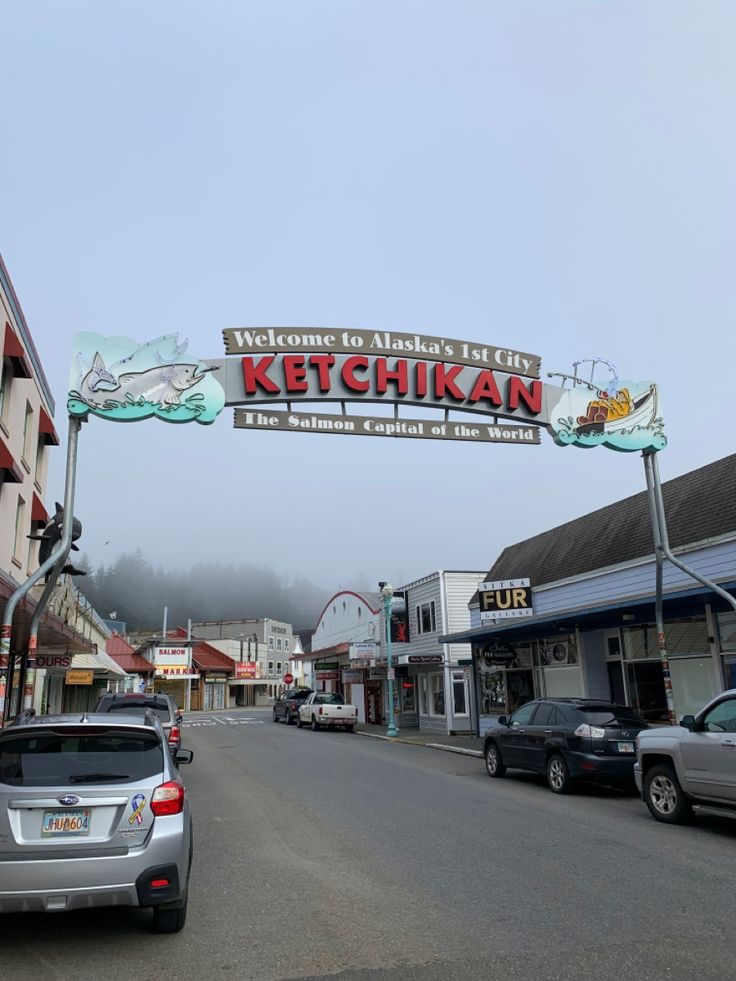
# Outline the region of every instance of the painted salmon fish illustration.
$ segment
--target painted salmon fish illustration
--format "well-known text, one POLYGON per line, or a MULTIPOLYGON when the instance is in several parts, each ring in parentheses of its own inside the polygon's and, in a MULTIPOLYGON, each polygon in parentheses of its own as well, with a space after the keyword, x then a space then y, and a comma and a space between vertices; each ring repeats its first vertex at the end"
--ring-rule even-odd
POLYGON ((216 366, 202 368, 199 364, 166 364, 140 372, 128 372, 115 377, 106 367, 98 351, 94 357, 91 369, 84 377, 81 383, 79 393, 83 401, 94 408, 107 408, 113 403, 139 402, 143 401, 164 406, 180 405, 182 394, 200 382, 208 372, 216 370, 216 366))

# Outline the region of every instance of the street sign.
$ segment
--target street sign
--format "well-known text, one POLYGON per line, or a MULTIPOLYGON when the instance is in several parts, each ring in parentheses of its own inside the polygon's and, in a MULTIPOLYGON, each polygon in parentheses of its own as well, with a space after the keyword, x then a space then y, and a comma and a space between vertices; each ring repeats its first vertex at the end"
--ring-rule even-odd
POLYGON ((286 673, 288 674, 283 675, 283 680, 284 684, 289 685, 293 683, 294 679, 293 675, 290 673, 286 673))
POLYGON ((91 670, 71 669, 66 672, 65 681, 65 685, 82 685, 87 686, 93 684, 93 675, 95 673, 91 670))
POLYGON ((387 669, 387 679, 391 681, 395 680, 395 667, 391 667, 387 669))

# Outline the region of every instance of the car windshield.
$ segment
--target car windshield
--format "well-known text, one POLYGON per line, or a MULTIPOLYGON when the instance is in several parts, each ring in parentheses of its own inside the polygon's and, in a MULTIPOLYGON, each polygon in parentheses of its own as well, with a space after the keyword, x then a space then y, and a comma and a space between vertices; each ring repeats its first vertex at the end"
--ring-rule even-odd
POLYGON ((153 702, 147 702, 136 700, 132 700, 129 702, 113 702, 107 707, 107 711, 111 713, 122 714, 130 714, 141 715, 144 711, 149 710, 153 712, 162 722, 167 723, 171 721, 171 715, 167 703, 161 701, 153 702))
POLYGON ((316 696, 315 702, 321 704, 327 704, 344 705, 345 703, 343 698, 341 695, 329 693, 324 693, 316 696))
POLYGON ((130 733, 102 730, 80 732, 44 730, 39 732, 18 734, 0 739, 0 784, 23 787, 33 787, 100 784, 138 781, 161 773, 163 766, 163 756, 161 744, 155 734, 142 732, 130 733))
POLYGON ((605 707, 601 706, 591 710, 585 710, 581 713, 588 724, 604 728, 617 728, 631 726, 646 726, 645 722, 630 709, 618 706, 605 707))

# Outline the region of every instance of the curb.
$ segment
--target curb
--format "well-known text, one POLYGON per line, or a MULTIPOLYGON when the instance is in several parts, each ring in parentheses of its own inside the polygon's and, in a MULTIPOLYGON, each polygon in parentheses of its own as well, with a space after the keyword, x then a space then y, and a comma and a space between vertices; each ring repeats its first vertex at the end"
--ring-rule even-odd
POLYGON ((425 743, 402 739, 399 737, 391 737, 363 731, 356 729, 356 734, 366 737, 394 743, 400 743, 404 745, 409 745, 454 753, 479 758, 484 757, 481 751, 437 743, 425 743))

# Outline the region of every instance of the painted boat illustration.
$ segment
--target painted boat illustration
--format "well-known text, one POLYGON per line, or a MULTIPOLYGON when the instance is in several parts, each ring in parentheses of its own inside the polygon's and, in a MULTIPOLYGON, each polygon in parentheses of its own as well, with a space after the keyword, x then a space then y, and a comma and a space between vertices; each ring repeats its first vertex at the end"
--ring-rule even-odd
POLYGON ((656 385, 652 384, 647 391, 634 399, 627 388, 620 389, 612 395, 604 391, 598 391, 598 397, 588 403, 585 415, 579 416, 574 431, 576 435, 599 435, 631 430, 636 427, 647 428, 652 425, 656 417, 657 408, 656 385))

